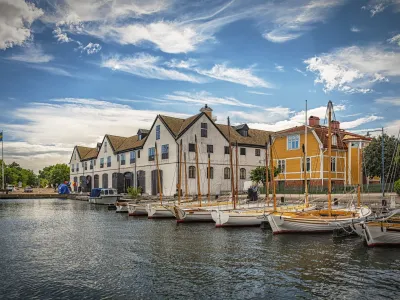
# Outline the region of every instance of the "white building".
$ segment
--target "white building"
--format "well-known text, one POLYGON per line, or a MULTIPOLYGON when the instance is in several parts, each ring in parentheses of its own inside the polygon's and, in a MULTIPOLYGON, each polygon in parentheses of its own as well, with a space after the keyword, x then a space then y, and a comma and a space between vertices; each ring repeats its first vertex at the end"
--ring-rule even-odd
MULTIPOLYGON (((233 147, 233 164, 236 165, 236 148, 238 152, 238 176, 239 190, 243 189, 244 182, 250 180, 250 171, 256 167, 265 165, 265 144, 270 133, 266 131, 251 129, 245 124, 238 126, 232 126, 230 131, 228 125, 216 124, 212 117, 212 109, 206 106, 201 109, 200 113, 189 118, 183 119, 160 115, 157 116, 150 130, 139 129, 137 135, 130 137, 122 137, 106 135, 97 148, 75 147, 70 161, 71 171, 71 182, 75 182, 76 190, 80 187, 85 191, 95 187, 113 187, 124 193, 129 186, 141 186, 145 194, 158 195, 158 178, 155 147, 157 147, 159 169, 161 174, 162 195, 171 196, 177 193, 177 185, 179 181, 180 157, 180 145, 182 145, 182 191, 184 195, 187 190, 188 195, 198 195, 197 179, 199 175, 201 195, 208 195, 208 155, 210 155, 211 169, 211 175, 210 182, 211 194, 218 194, 231 191, 231 176, 229 146, 229 134, 233 147), (199 170, 196 169, 196 156, 195 147, 196 137, 198 148, 198 162, 199 170), (186 157, 186 177, 184 162, 186 157)), ((234 177, 236 182, 236 170, 234 170, 234 177)))

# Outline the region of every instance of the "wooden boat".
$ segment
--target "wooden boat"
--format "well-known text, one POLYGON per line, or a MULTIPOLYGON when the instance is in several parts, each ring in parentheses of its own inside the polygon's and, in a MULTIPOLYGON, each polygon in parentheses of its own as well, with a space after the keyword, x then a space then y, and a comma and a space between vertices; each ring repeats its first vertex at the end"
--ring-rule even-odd
POLYGON ((165 206, 158 204, 147 204, 146 207, 147 214, 149 219, 164 218, 175 218, 174 214, 167 208, 165 206))
POLYGON ((148 214, 147 210, 146 209, 146 205, 142 204, 128 203, 128 215, 131 216, 147 216, 148 214))
MULTIPOLYGON (((267 219, 271 227, 274 234, 285 233, 323 232, 332 232, 336 229, 346 226, 350 223, 358 223, 371 214, 371 210, 367 207, 361 207, 345 209, 340 209, 332 210, 332 203, 331 199, 332 189, 331 170, 328 171, 328 209, 306 212, 291 212, 281 213, 276 210, 268 215, 267 214, 267 219)), ((327 111, 328 109, 328 161, 331 160, 331 141, 332 134, 331 121, 333 106, 331 101, 329 101, 327 111)), ((276 199, 274 199, 274 207, 275 203, 276 199)))
POLYGON ((369 247, 382 246, 400 246, 400 208, 391 212, 386 216, 374 219, 376 220, 362 222, 356 225, 356 228, 361 228, 362 236, 366 243, 369 247))

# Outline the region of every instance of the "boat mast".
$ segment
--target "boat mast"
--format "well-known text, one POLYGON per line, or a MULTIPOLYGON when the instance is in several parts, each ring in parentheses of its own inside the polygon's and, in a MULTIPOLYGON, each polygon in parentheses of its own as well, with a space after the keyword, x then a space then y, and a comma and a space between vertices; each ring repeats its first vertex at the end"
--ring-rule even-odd
POLYGON ((184 154, 184 167, 185 183, 185 196, 187 199, 188 195, 188 184, 187 171, 186 156, 186 151, 184 154))
POLYGON ((359 144, 359 150, 358 148, 359 153, 358 170, 359 170, 358 175, 358 179, 357 196, 357 206, 360 207, 361 207, 361 189, 362 171, 362 154, 361 141, 359 144))
POLYGON ((305 106, 306 104, 305 113, 305 139, 303 153, 304 151, 304 175, 305 193, 305 207, 309 207, 308 195, 308 191, 307 172, 307 142, 308 136, 307 117, 307 101, 306 99, 305 106))
POLYGON ((331 198, 332 188, 332 173, 331 175, 332 169, 331 171, 332 163, 331 159, 332 153, 331 145, 332 137, 331 121, 332 115, 332 103, 330 100, 328 103, 328 208, 329 216, 331 216, 332 208, 331 198))
POLYGON ((211 172, 209 171, 211 171, 210 160, 210 153, 208 153, 208 203, 211 203, 210 187, 211 172))
POLYGON ((199 204, 200 208, 202 205, 202 199, 200 183, 200 173, 198 159, 198 150, 197 135, 195 135, 195 154, 196 162, 197 180, 197 188, 199 204))
POLYGON ((266 142, 265 145, 265 175, 266 193, 266 203, 269 204, 269 178, 268 161, 268 142, 266 142))
POLYGON ((231 186, 232 198, 233 208, 236 209, 235 193, 234 182, 234 178, 233 163, 232 152, 231 141, 231 137, 230 130, 231 132, 230 120, 228 116, 228 138, 229 148, 230 162, 231 180, 231 186))
POLYGON ((273 194, 273 198, 274 212, 276 212, 277 208, 276 194, 276 190, 274 176, 274 166, 273 157, 272 144, 272 140, 271 135, 269 135, 270 151, 270 157, 271 175, 271 182, 273 194))
POLYGON ((182 204, 181 203, 181 197, 182 179, 182 138, 180 141, 180 145, 178 145, 179 149, 179 171, 178 188, 178 205, 182 204))
POLYGON ((158 184, 159 195, 160 201, 161 206, 162 204, 162 195, 161 178, 159 166, 158 155, 157 143, 155 141, 155 147, 156 163, 157 168, 158 184))
POLYGON ((236 140, 236 166, 235 164, 236 172, 236 185, 235 198, 237 202, 238 200, 238 192, 239 186, 238 183, 239 185, 238 177, 239 179, 238 172, 238 166, 239 162, 238 151, 238 144, 236 140))

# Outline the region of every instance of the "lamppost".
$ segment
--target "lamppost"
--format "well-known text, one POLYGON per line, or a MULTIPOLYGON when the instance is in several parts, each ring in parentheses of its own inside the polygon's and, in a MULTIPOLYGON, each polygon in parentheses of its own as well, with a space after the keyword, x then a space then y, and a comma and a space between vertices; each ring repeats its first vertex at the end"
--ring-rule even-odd
POLYGON ((384 129, 383 127, 380 129, 368 131, 367 132, 366 136, 370 136, 370 133, 373 132, 380 132, 382 133, 381 144, 381 181, 382 197, 386 196, 385 195, 384 187, 385 185, 385 180, 384 176, 385 172, 384 155, 384 129))

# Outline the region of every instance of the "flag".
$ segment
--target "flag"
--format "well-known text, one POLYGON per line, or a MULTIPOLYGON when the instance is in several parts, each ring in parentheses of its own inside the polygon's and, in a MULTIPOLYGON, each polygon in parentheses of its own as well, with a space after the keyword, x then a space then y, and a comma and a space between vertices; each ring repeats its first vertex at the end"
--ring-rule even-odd
POLYGON ((3 141, 3 132, 0 132, 0 142, 3 141))

